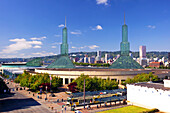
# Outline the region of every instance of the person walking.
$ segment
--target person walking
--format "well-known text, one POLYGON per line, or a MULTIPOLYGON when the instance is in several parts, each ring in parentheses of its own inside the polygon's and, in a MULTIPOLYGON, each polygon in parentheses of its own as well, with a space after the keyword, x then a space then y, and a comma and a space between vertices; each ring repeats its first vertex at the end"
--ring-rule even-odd
POLYGON ((65 108, 65 113, 66 113, 66 104, 65 106, 64 110, 65 108))

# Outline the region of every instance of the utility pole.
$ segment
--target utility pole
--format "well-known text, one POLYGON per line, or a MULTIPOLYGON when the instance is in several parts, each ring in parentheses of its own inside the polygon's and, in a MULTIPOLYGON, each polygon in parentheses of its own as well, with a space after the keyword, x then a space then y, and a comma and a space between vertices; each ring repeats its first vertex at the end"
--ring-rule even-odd
POLYGON ((84 110, 85 108, 85 78, 84 80, 84 110))

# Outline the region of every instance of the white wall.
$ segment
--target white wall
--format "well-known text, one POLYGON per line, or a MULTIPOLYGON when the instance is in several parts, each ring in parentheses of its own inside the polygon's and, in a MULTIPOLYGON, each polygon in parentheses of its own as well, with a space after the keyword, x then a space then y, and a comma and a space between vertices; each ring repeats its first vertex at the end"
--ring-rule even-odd
POLYGON ((157 90, 153 88, 150 88, 138 86, 130 85, 128 83, 127 88, 127 97, 128 103, 130 103, 134 105, 137 105, 142 107, 151 108, 156 108, 162 111, 166 112, 170 112, 170 91, 157 90))

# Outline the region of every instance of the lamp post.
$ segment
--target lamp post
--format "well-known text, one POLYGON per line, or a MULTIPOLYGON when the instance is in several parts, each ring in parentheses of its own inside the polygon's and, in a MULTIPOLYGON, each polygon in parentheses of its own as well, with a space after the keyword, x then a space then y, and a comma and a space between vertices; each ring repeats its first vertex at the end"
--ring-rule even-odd
POLYGON ((47 89, 48 87, 46 85, 46 96, 45 100, 47 100, 47 89))
POLYGON ((50 74, 49 77, 50 75, 50 94, 51 92, 51 82, 52 78, 50 74))
POLYGON ((29 92, 30 90, 30 81, 29 83, 29 92))
POLYGON ((84 80, 84 110, 85 108, 85 78, 84 80))

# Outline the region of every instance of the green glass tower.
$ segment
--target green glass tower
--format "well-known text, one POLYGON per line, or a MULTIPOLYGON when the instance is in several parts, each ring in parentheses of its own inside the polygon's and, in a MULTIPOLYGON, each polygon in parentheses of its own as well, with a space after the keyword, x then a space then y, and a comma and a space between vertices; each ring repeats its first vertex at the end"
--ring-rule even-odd
POLYGON ((67 36, 67 32, 66 21, 66 17, 65 19, 65 27, 63 29, 62 38, 61 51, 61 55, 68 55, 68 49, 67 36))
POLYGON ((125 23, 125 13, 124 16, 124 25, 122 27, 122 41, 120 45, 121 52, 121 56, 129 56, 130 45, 128 41, 128 27, 125 23))
POLYGON ((138 63, 134 60, 133 59, 130 55, 129 57, 130 45, 130 43, 128 41, 128 27, 125 23, 125 13, 124 15, 124 25, 122 27, 122 41, 120 45, 121 54, 119 58, 108 68, 113 69, 143 69, 143 67, 138 63))
POLYGON ((46 67, 49 68, 75 68, 75 67, 73 63, 70 59, 68 55, 68 49, 67 36, 67 32, 66 21, 66 17, 65 20, 65 27, 63 28, 62 37, 61 51, 61 55, 58 55, 55 61, 48 66, 46 67))

